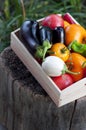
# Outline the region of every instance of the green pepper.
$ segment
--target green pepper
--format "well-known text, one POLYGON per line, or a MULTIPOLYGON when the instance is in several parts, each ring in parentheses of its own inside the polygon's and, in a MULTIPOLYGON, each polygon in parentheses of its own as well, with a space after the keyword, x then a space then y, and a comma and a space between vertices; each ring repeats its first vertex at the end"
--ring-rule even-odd
POLYGON ((69 50, 73 50, 73 51, 78 53, 86 57, 86 44, 79 43, 75 40, 68 46, 69 50))

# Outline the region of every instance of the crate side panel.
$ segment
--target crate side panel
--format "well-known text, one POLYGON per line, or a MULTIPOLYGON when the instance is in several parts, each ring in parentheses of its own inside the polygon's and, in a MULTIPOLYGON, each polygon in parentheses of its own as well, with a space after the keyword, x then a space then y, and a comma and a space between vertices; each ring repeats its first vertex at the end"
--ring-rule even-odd
POLYGON ((84 96, 86 96, 86 78, 83 78, 83 79, 73 84, 67 88, 62 91, 60 98, 61 98, 60 101, 60 106, 63 105, 64 105, 75 100, 80 98, 84 96))

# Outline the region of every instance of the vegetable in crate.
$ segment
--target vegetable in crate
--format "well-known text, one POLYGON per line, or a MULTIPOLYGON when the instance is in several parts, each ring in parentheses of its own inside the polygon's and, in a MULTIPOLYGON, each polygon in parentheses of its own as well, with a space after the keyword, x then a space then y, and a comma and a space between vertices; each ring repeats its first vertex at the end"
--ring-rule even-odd
POLYGON ((85 61, 82 66, 83 68, 83 74, 85 78, 86 76, 86 61, 85 61))
POLYGON ((64 29, 68 26, 71 24, 65 20, 64 21, 64 29))
POLYGON ((86 44, 82 44, 78 43, 76 40, 74 41, 70 44, 68 48, 71 50, 73 50, 73 51, 78 53, 86 57, 86 44))
POLYGON ((65 32, 63 27, 59 26, 60 27, 56 27, 56 28, 52 30, 52 43, 58 43, 56 42, 64 43, 65 41, 65 32))
POLYGON ((52 43, 52 31, 49 27, 41 26, 39 30, 39 38, 42 45, 44 41, 47 40, 51 43, 52 43))
POLYGON ((71 42, 75 40, 80 43, 86 43, 86 31, 82 26, 75 24, 71 24, 65 28, 65 44, 68 46, 71 42))
POLYGON ((55 77, 52 77, 52 79, 57 86, 62 90, 66 88, 72 84, 74 83, 74 82, 70 74, 63 74, 63 75, 55 77))
POLYGON ((74 82, 78 81, 84 77, 83 70, 83 66, 82 66, 85 61, 86 63, 86 58, 81 55, 77 53, 73 52, 72 54, 71 52, 69 58, 66 62, 66 64, 69 70, 75 72, 80 72, 76 75, 71 74, 72 78, 73 78, 74 82))
POLYGON ((50 15, 49 15, 43 19, 45 20, 42 21, 42 25, 44 26, 51 27, 49 28, 54 29, 59 26, 64 27, 64 21, 61 15, 60 17, 58 14, 52 14, 50 15))
POLYGON ((25 41, 28 45, 31 52, 34 53, 36 50, 36 48, 40 43, 38 39, 39 33, 39 25, 37 21, 34 21, 28 20, 26 21, 22 24, 22 25, 20 29, 20 33, 22 37, 23 37, 25 41))
POLYGON ((77 74, 79 72, 76 73, 69 71, 65 63, 61 58, 54 56, 50 56, 46 57, 42 63, 42 67, 45 72, 47 75, 52 77, 59 76, 65 73, 77 74))
POLYGON ((66 46, 64 44, 60 43, 57 43, 53 44, 50 50, 52 50, 50 51, 54 53, 50 55, 56 56, 62 59, 64 62, 68 60, 70 52, 66 46))
POLYGON ((86 66, 83 71, 83 74, 85 78, 86 76, 86 66))
POLYGON ((72 24, 76 24, 76 22, 74 18, 68 13, 67 13, 63 15, 63 19, 69 23, 72 24))

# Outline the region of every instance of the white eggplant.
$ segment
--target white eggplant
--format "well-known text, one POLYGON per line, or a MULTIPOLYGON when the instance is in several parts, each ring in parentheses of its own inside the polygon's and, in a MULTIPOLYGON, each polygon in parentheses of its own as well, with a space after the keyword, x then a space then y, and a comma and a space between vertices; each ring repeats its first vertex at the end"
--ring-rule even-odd
POLYGON ((52 77, 59 76, 67 72, 67 73, 76 74, 78 74, 70 71, 69 71, 64 61, 58 57, 54 56, 49 56, 47 57, 46 57, 42 63, 42 67, 45 72, 47 75, 52 77))
POLYGON ((48 76, 53 76, 51 77, 56 76, 60 76, 61 75, 65 65, 64 61, 58 57, 54 56, 50 56, 46 57, 42 63, 42 67, 44 71, 45 71, 48 76))

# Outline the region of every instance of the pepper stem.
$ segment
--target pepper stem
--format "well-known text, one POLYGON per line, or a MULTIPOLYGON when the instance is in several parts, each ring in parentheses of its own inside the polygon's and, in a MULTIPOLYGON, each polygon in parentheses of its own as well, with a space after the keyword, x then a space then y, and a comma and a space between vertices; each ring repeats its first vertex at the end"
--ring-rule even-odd
POLYGON ((67 48, 65 47, 61 49, 61 52, 64 53, 67 51, 67 48))

